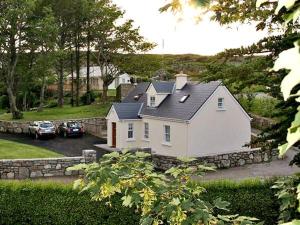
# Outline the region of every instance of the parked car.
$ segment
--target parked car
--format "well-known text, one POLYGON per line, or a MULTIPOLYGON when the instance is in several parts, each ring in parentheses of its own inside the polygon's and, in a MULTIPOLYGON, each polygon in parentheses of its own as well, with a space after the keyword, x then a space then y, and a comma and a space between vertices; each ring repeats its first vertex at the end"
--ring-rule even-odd
POLYGON ((56 127, 52 122, 48 121, 35 121, 29 125, 29 135, 35 137, 33 138, 37 139, 41 137, 55 137, 56 135, 56 127))
POLYGON ((83 127, 79 122, 73 121, 70 121, 63 123, 59 125, 58 129, 58 133, 63 136, 66 137, 75 136, 79 136, 79 137, 83 136, 84 132, 84 128, 83 127))

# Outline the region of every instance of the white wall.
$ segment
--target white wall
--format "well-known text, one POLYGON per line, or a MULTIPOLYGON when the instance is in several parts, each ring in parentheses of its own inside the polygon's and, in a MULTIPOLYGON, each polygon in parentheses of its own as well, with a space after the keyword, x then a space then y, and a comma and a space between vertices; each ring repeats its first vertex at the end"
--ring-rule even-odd
MULTIPOLYGON (((149 122, 149 141, 142 141, 142 147, 151 147, 153 152, 160 155, 173 156, 186 156, 187 144, 187 125, 186 123, 167 121, 149 118, 143 118, 143 122, 149 122), (170 125, 170 145, 166 145, 164 142, 164 125, 170 125)), ((142 134, 144 134, 144 127, 142 127, 142 134)))
POLYGON ((113 81, 108 87, 108 89, 116 89, 119 85, 120 84, 128 84, 132 83, 130 81, 130 77, 127 73, 123 73, 125 74, 121 74, 118 78, 117 76, 113 81))
POLYGON ((112 123, 115 122, 116 124, 116 145, 118 146, 121 139, 121 133, 119 132, 120 126, 119 119, 115 110, 112 106, 106 118, 107 120, 107 142, 108 146, 112 146, 112 123))
POLYGON ((168 94, 162 94, 160 93, 158 94, 152 84, 151 83, 147 91, 147 103, 149 107, 150 105, 150 96, 155 96, 155 107, 159 106, 162 101, 166 98, 168 94))
POLYGON ((250 142, 251 136, 251 129, 250 120, 247 114, 243 111, 238 103, 224 86, 220 86, 196 114, 188 126, 188 156, 200 156, 214 154, 220 154, 237 150, 240 150, 245 144, 250 142), (225 110, 218 110, 218 98, 223 96, 224 100, 225 110))

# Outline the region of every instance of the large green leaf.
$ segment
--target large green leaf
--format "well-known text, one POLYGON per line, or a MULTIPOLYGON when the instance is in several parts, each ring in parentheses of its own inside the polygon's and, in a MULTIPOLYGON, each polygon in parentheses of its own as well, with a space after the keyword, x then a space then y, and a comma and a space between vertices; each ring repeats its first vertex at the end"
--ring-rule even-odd
POLYGON ((281 69, 286 69, 290 70, 289 74, 284 78, 281 84, 281 90, 283 94, 284 99, 286 100, 290 97, 292 89, 298 84, 300 83, 300 65, 299 67, 300 60, 299 47, 297 43, 295 41, 295 47, 287 50, 279 54, 279 58, 276 60, 274 65, 273 70, 277 71, 281 69))
POLYGON ((290 9, 293 7, 296 1, 297 0, 279 0, 278 3, 278 5, 276 9, 275 10, 275 14, 278 14, 280 10, 284 7, 289 10, 290 9))

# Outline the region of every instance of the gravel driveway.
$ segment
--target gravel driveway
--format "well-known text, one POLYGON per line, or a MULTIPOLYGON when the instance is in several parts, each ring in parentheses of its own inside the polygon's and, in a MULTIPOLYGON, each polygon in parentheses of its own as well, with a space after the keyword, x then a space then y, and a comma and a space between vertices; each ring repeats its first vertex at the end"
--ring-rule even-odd
POLYGON ((26 135, 0 133, 0 139, 3 139, 32 145, 46 148, 51 150, 62 154, 66 156, 82 156, 82 150, 88 149, 92 149, 97 151, 97 159, 107 152, 105 152, 98 149, 94 147, 94 144, 105 144, 106 140, 90 135, 85 135, 81 138, 68 138, 58 137, 51 139, 42 139, 36 140, 26 135))

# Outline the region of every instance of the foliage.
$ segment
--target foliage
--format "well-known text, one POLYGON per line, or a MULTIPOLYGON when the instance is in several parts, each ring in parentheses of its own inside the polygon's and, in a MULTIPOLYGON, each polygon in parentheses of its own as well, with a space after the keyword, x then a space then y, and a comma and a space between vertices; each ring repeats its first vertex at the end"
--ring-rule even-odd
POLYGON ((0 220, 0 224, 12 225, 19 224, 25 224, 38 225, 42 224, 49 225, 63 224, 68 225, 74 224, 91 225, 99 224, 100 225, 133 225, 138 224, 139 215, 134 213, 134 210, 123 208, 120 202, 116 198, 111 201, 115 203, 113 207, 108 207, 107 205, 93 201, 86 195, 78 195, 78 192, 72 190, 71 186, 67 186, 57 183, 45 183, 17 181, 13 182, 3 181, 0 184, 0 209, 1 215, 0 220))
POLYGON ((9 100, 7 95, 3 95, 1 96, 0 97, 0 108, 3 109, 9 108, 9 100))
POLYGON ((85 177, 74 182, 74 188, 90 193, 92 200, 102 201, 106 201, 107 204, 112 205, 111 198, 117 195, 120 195, 124 207, 134 207, 141 214, 140 223, 144 225, 149 224, 157 225, 160 224, 171 224, 175 225, 188 224, 254 224, 258 219, 234 215, 222 215, 215 212, 217 209, 226 211, 229 203, 217 198, 211 202, 204 201, 201 197, 205 191, 204 187, 199 183, 193 182, 191 176, 203 175, 204 171, 213 169, 200 165, 189 168, 189 164, 193 159, 181 159, 182 163, 180 166, 171 168, 163 173, 155 171, 152 162, 149 161, 150 154, 141 152, 131 153, 125 151, 121 153, 115 152, 104 155, 100 162, 88 165, 84 164, 75 166, 70 170, 84 169, 85 173, 85 177))
POLYGON ((291 220, 296 218, 300 219, 300 214, 298 210, 297 210, 299 206, 298 198, 299 188, 297 187, 300 182, 300 177, 299 175, 295 175, 293 176, 281 178, 277 181, 274 183, 276 184, 271 187, 277 191, 276 197, 277 196, 281 204, 280 205, 280 211, 279 222, 280 224, 291 220))
MULTIPOLYGON (((77 107, 66 106, 63 108, 45 108, 42 112, 32 111, 24 112, 24 116, 23 121, 31 121, 38 120, 36 121, 47 120, 52 120, 71 119, 82 118, 101 117, 105 116, 110 107, 111 103, 106 103, 108 104, 95 104, 77 107)), ((0 120, 12 120, 11 116, 8 112, 4 114, 0 115, 0 120)))
POLYGON ((58 107, 58 103, 57 100, 50 100, 46 103, 48 104, 44 107, 50 108, 53 108, 58 107))
POLYGON ((0 159, 13 159, 42 158, 61 157, 62 155, 45 148, 24 144, 17 142, 13 141, 9 141, 0 139, 0 159))
POLYGON ((90 93, 86 93, 80 97, 81 102, 85 105, 87 105, 89 103, 93 103, 96 99, 98 95, 93 91, 88 92, 90 93), (90 100, 88 103, 88 99, 90 100))
POLYGON ((276 106, 279 101, 273 98, 254 98, 250 99, 246 97, 240 97, 238 99, 241 104, 245 109, 248 112, 264 117, 273 118, 277 111, 276 106))
MULTIPOLYGON (((134 209, 127 208, 122 206, 122 201, 120 201, 120 196, 116 196, 111 199, 112 204, 111 208, 103 202, 91 201, 89 194, 79 194, 68 185, 56 183, 21 181, 16 181, 12 182, 6 181, 0 181, 0 209, 1 215, 0 220, 0 224, 12 225, 19 224, 29 224, 33 225, 46 224, 83 224, 94 225, 98 224, 105 225, 135 225, 139 224, 140 215, 134 209)), ((250 216, 255 216, 265 221, 265 225, 274 225, 278 215, 278 200, 274 197, 273 193, 270 189, 271 182, 253 181, 234 182, 226 181, 215 181, 203 184, 207 191, 203 196, 203 200, 212 201, 219 196, 225 199, 231 203, 229 207, 232 213, 238 213, 250 216)))

